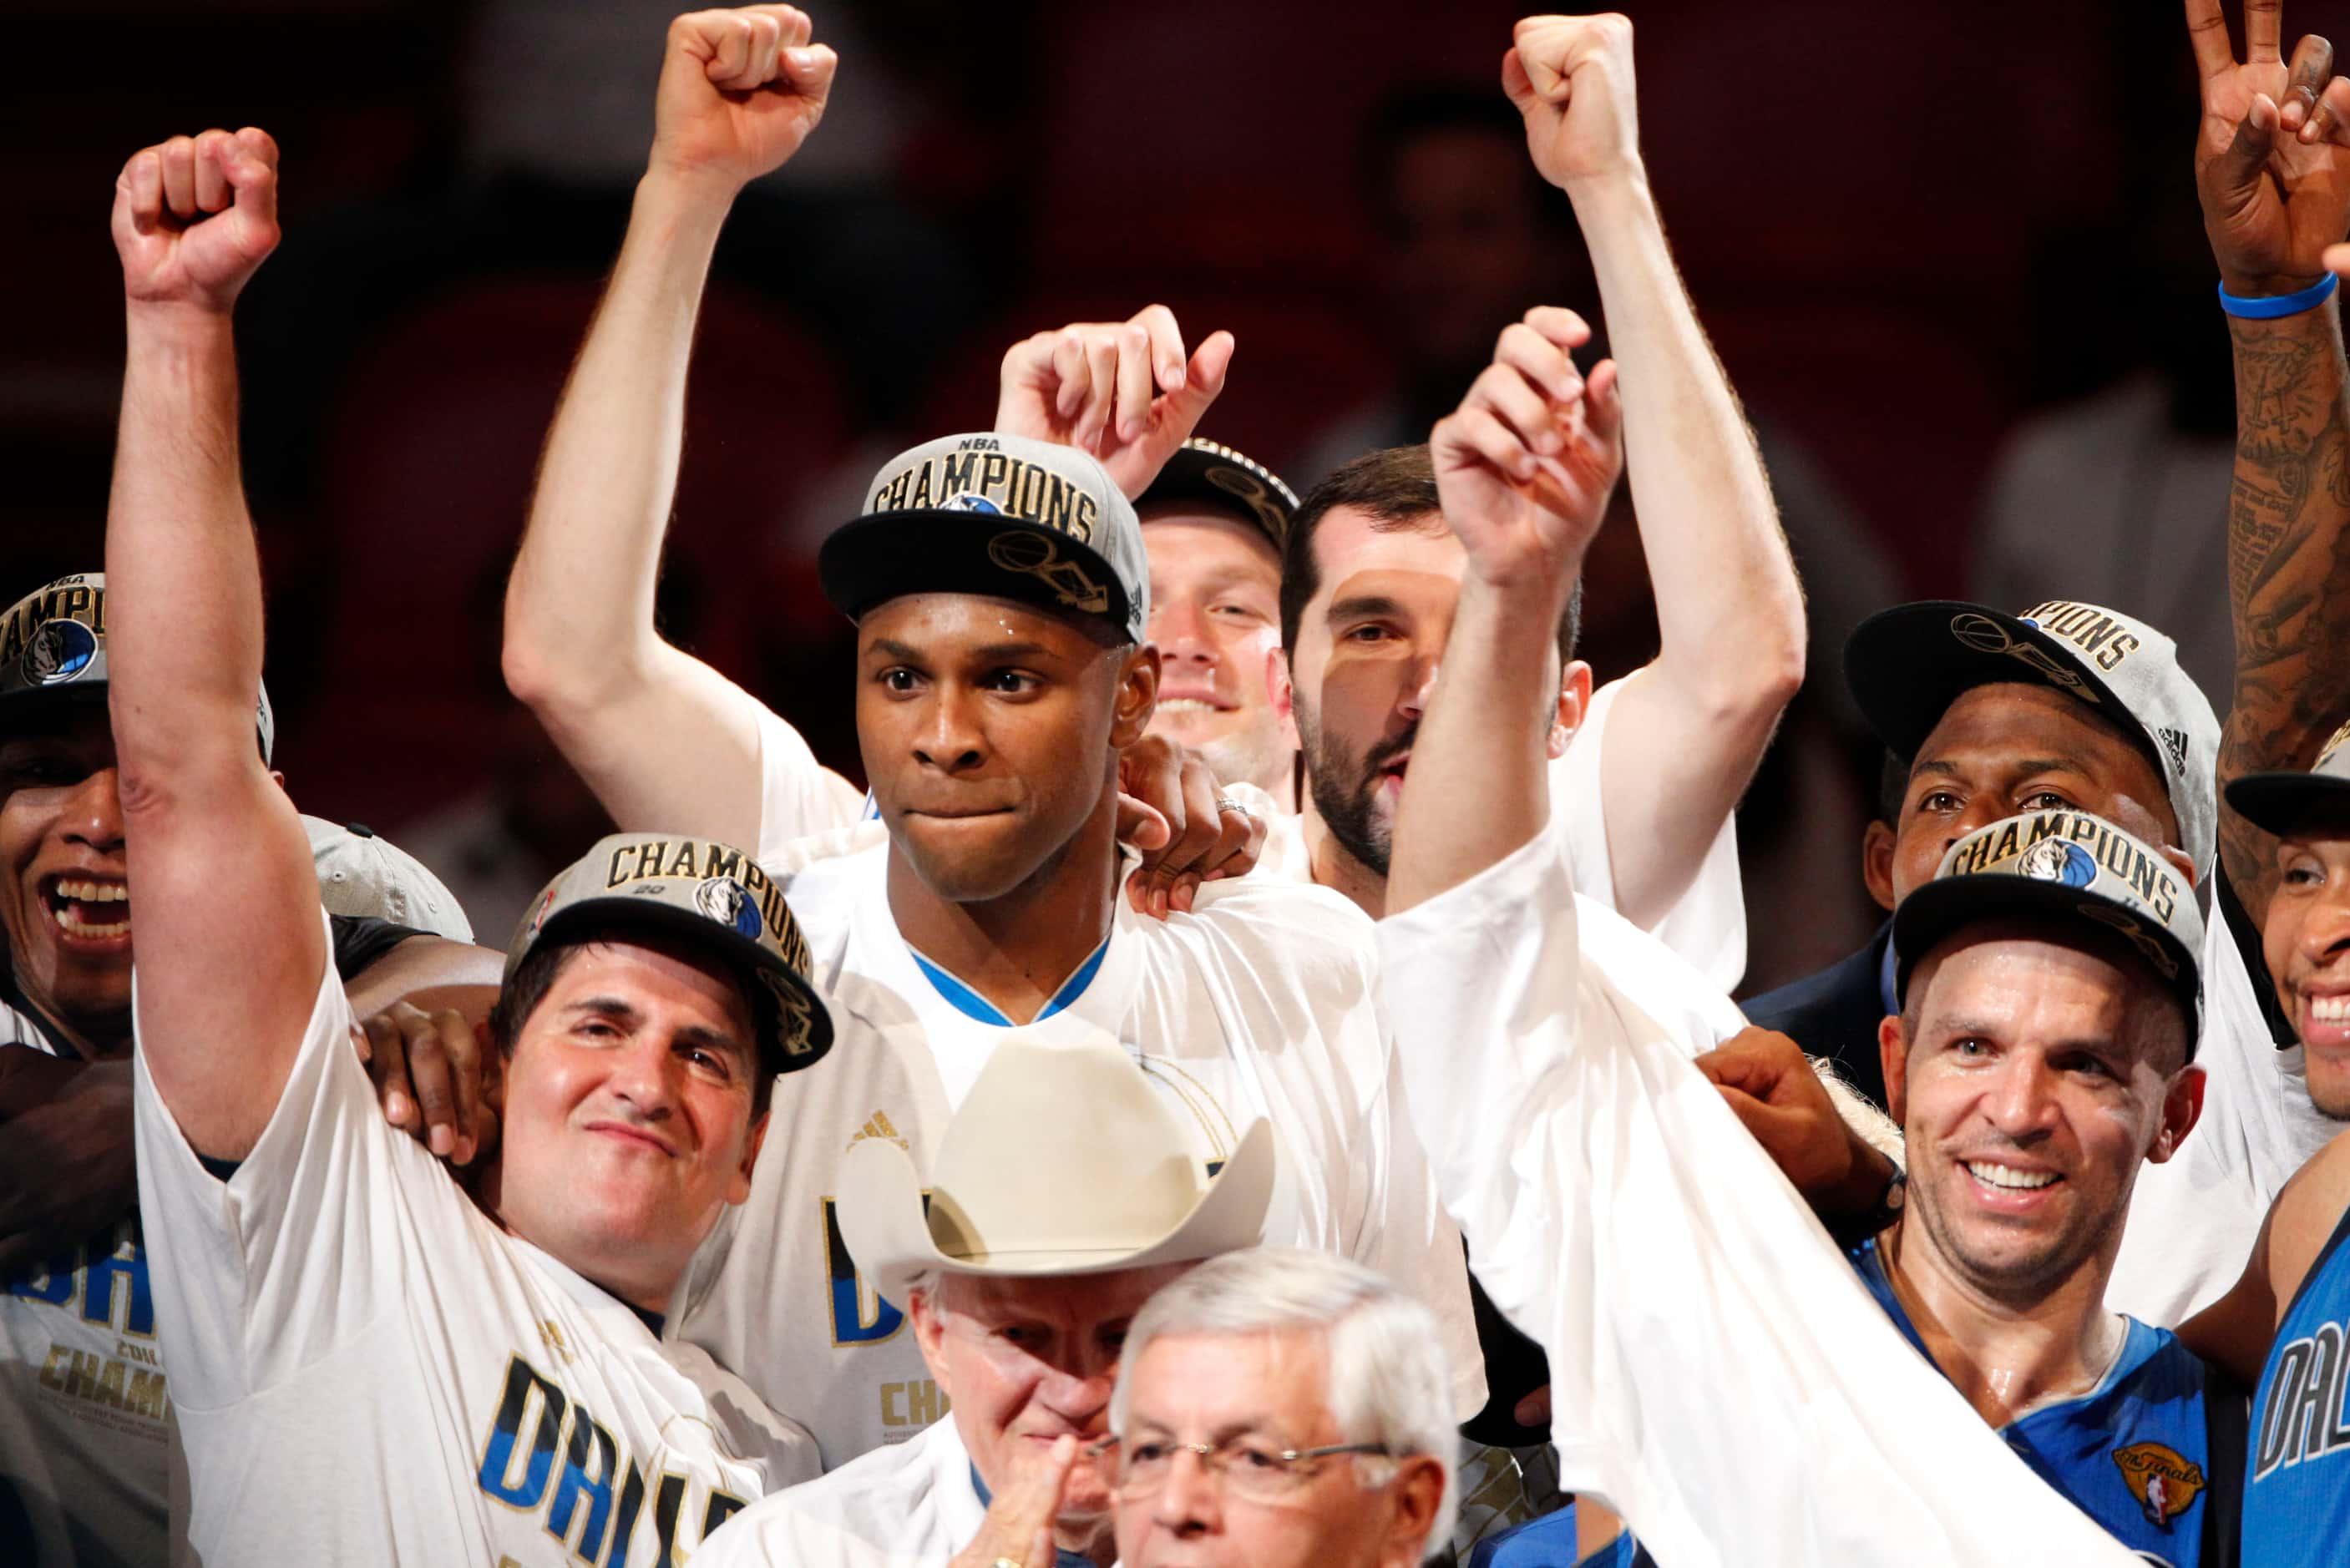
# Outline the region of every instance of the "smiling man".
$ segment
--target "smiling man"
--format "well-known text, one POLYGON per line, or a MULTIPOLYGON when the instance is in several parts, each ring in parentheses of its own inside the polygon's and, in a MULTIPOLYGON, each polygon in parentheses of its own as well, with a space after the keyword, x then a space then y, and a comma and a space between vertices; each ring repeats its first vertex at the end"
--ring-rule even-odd
POLYGON ((658 1325, 695 1246, 749 1188, 773 1074, 814 1064, 831 1044, 829 1019, 802 978, 806 950, 777 892, 740 853, 706 841, 644 836, 607 840, 550 887, 513 944, 490 1033, 506 1060, 505 1142, 476 1200, 416 1141, 386 1125, 351 1044, 355 1017, 333 967, 306 833, 253 745, 253 704, 263 641, 259 567, 238 473, 231 305, 276 243, 276 146, 253 129, 179 139, 133 156, 118 182, 113 225, 128 295, 129 353, 108 535, 109 691, 129 882, 140 890, 132 1026, 139 1182, 156 1315, 176 1326, 164 1348, 186 1503, 172 1518, 174 1558, 222 1562, 470 1562, 536 1556, 550 1535, 591 1561, 639 1565, 677 1560, 753 1497, 814 1469, 813 1444, 702 1355, 661 1343, 658 1325), (347 1497, 359 1476, 375 1506, 284 1509, 266 1499, 347 1497))

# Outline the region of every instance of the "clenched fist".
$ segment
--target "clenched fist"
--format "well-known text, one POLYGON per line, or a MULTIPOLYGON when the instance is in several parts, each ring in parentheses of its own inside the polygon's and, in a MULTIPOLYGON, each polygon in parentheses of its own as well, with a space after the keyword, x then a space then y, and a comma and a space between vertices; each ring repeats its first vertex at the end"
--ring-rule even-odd
POLYGON ((1546 16, 1520 20, 1503 64, 1503 86, 1524 118, 1530 151, 1538 171, 1551 183, 1565 190, 1574 182, 1614 175, 1644 175, 1638 150, 1631 22, 1620 14, 1583 16, 1546 16))
POLYGON ((671 24, 658 92, 652 171, 719 182, 731 191, 781 166, 793 156, 822 117, 838 60, 831 47, 811 43, 812 23, 806 14, 788 5, 766 5, 681 15, 671 24))
POLYGON ((246 283, 277 244, 277 147, 266 132, 249 127, 234 133, 211 129, 193 138, 180 136, 133 155, 118 177, 110 226, 123 268, 126 297, 134 306, 181 306, 225 315, 246 283))

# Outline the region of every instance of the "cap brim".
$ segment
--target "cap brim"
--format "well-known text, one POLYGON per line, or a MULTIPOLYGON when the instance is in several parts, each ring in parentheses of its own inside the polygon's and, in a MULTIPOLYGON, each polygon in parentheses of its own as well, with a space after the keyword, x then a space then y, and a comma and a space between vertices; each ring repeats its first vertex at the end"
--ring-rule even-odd
POLYGON ((1969 925, 2004 915, 2054 917, 2133 944, 2151 971, 2184 1003, 2190 1027, 2189 1054, 2192 1057, 2200 1023, 2199 960, 2172 931, 2150 916, 2138 917, 2111 898, 2063 883, 2012 875, 1945 877, 1916 888, 1901 900, 1893 919, 1893 941, 1898 959, 1897 994, 1904 999, 1913 964, 1953 933, 1969 925), (2168 968, 2142 948, 2138 935, 2156 942, 2168 961, 2168 968), (2137 936, 2116 922, 2117 918, 2130 920, 2137 936))
POLYGON ((2267 772, 2244 775, 2228 784, 2225 793, 2229 805, 2254 826, 2278 837, 2291 835, 2304 818, 2322 812, 2350 815, 2350 779, 2304 772, 2267 772))
POLYGON ((1262 1119, 1253 1124, 1191 1212, 1164 1235, 1139 1248, 996 1251, 955 1258, 939 1250, 929 1226, 919 1174, 909 1154, 886 1139, 864 1138, 852 1145, 837 1169, 835 1214, 852 1261, 892 1304, 903 1309, 910 1281, 929 1270, 998 1278, 1096 1274, 1201 1259, 1254 1245, 1261 1240, 1277 1164, 1270 1123, 1262 1119))
POLYGON ((724 961, 741 975, 763 1033, 762 1057, 776 1074, 802 1071, 822 1058, 832 1046, 834 1033, 828 1010, 806 980, 764 946, 691 912, 648 900, 621 897, 589 898, 566 907, 550 916, 530 939, 534 950, 550 940, 576 940, 585 935, 643 928, 677 937, 724 961), (795 1032, 785 1014, 784 1004, 758 977, 770 976, 794 994, 809 1017, 806 1044, 795 1053, 784 1044, 795 1032))
POLYGON ((832 606, 854 619, 890 598, 916 593, 969 594, 1027 603, 1056 615, 1101 619, 1123 636, 1131 635, 1131 601, 1114 570, 1100 554, 1067 535, 1016 518, 962 510, 921 509, 871 514, 845 524, 825 540, 818 553, 819 583, 832 606), (1027 548, 1027 558, 1042 563, 1032 569, 1009 568, 996 559, 1005 535, 1024 535, 1037 543, 1027 548))
POLYGON ((1964 601, 1922 601, 1879 611, 1856 627, 1845 646, 1846 687, 1877 735, 1900 757, 1913 758, 1957 697, 1977 686, 2011 682, 2043 685, 2064 693, 2107 716, 2142 746, 2152 748, 2143 724, 2106 683, 2085 669, 2069 645, 2013 616, 1964 601), (2001 649, 1971 648, 1953 633, 1953 623, 1965 617, 1978 617, 2004 633, 2008 642, 2032 645, 2045 653, 2054 671, 2001 649))

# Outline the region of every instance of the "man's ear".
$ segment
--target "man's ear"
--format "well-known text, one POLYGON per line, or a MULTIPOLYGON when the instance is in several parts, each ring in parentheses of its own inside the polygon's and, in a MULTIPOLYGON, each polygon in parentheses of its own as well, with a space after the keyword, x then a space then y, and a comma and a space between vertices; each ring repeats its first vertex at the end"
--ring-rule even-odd
POLYGON ((751 1190, 753 1169, 769 1125, 770 1116, 763 1113, 750 1126, 742 1159, 728 1189, 727 1202, 732 1205, 740 1205, 746 1201, 751 1190))
POLYGON ((2181 847, 2166 844, 2157 844, 2158 851, 2181 876, 2191 888, 2197 883, 2197 867, 2191 857, 2181 847))
POLYGON ((1293 751, 1303 750, 1295 715, 1295 692, 1288 653, 1277 646, 1267 649, 1265 673, 1271 704, 1279 722, 1283 738, 1293 751))
POLYGON ((1446 1548, 1446 1543, 1429 1539, 1445 1487, 1445 1471, 1440 1460, 1421 1454, 1399 1461, 1399 1470, 1388 1488, 1397 1503, 1392 1533, 1380 1560, 1398 1568, 1411 1568, 1436 1552, 1446 1548))
POLYGON ((1161 668, 1161 657, 1155 644, 1146 642, 1127 651, 1119 673, 1111 742, 1114 750, 1122 751, 1139 742, 1147 730, 1154 711, 1161 668))
POLYGON ((1889 914, 1896 906, 1895 883, 1893 872, 1898 836, 1893 827, 1879 820, 1872 820, 1865 830, 1862 848, 1864 879, 1872 897, 1889 914))
POLYGON ((929 1287, 914 1291, 910 1296, 906 1310, 914 1328, 916 1342, 932 1378, 951 1400, 953 1395, 943 1355, 945 1324, 933 1298, 945 1286, 942 1278, 929 1287))
POLYGON ((2204 1104, 2207 1078, 2203 1067, 2190 1063, 2175 1075, 2166 1091, 2159 1125, 2146 1158, 2151 1163, 2164 1163, 2173 1157, 2197 1123, 2204 1104))
POLYGON ((1908 1044, 1901 1018, 1897 1014, 1888 1014, 1881 1020, 1878 1028, 1881 1069, 1886 1087, 1887 1114, 1896 1124, 1906 1130, 1906 1073, 1908 1044))
POLYGON ((1589 709, 1593 686, 1591 668, 1585 660, 1569 660, 1563 668, 1555 722, 1546 739, 1546 756, 1555 761, 1562 755, 1581 726, 1589 709))
POLYGON ((269 775, 274 784, 283 791, 286 787, 286 781, 284 773, 279 770, 270 769, 269 775))

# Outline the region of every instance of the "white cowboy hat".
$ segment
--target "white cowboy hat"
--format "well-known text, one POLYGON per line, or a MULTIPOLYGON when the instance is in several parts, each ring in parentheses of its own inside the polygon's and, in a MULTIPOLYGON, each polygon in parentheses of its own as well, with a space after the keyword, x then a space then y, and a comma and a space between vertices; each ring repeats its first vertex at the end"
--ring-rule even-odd
POLYGON ((1176 1114, 1122 1047, 1107 1039, 1059 1046, 1014 1035, 997 1046, 941 1138, 931 1176, 929 1206, 914 1161, 890 1140, 867 1137, 851 1146, 837 1171, 837 1217, 852 1259, 888 1300, 903 1306, 910 1280, 930 1270, 1002 1277, 1089 1274, 1200 1259, 1258 1243, 1275 1177, 1275 1156, 1270 1124, 1259 1117, 1213 1178, 1201 1167, 1176 1114))

